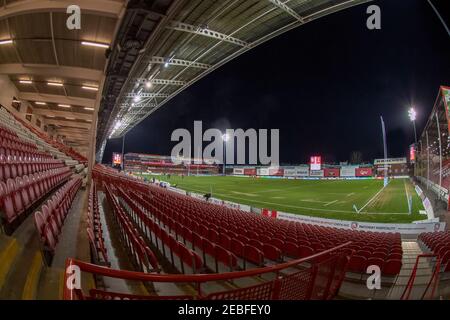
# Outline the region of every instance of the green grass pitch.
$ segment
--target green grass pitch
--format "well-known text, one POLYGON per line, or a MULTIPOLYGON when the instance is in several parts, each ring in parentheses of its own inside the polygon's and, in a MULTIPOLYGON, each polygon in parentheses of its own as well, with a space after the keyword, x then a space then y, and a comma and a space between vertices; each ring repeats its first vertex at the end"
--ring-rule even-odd
MULTIPOLYGON (((171 176, 158 175, 154 177, 162 181, 166 181, 182 189, 203 194, 210 193, 216 198, 249 205, 254 207, 271 209, 290 213, 344 220, 372 222, 395 223, 408 223, 413 221, 426 219, 425 215, 419 214, 419 210, 423 210, 423 205, 409 179, 397 179, 391 180, 387 187, 383 189, 383 180, 300 180, 274 179, 222 176, 171 176), (409 215, 407 194, 412 195, 412 214, 409 215), (353 205, 357 207, 360 213, 355 212, 353 205)), ((144 174, 143 176, 150 179, 152 175, 144 174)))

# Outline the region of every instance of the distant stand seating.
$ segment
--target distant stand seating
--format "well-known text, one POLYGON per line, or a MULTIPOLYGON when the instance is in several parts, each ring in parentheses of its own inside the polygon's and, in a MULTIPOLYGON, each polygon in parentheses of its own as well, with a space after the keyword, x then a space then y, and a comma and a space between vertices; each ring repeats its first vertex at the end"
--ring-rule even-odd
POLYGON ((36 228, 39 234, 46 263, 50 266, 58 241, 61 237, 62 230, 64 223, 76 194, 81 186, 82 182, 81 177, 76 177, 67 182, 42 206, 40 211, 35 212, 34 219, 36 228))
POLYGON ((0 155, 7 157, 9 156, 26 157, 54 158, 52 156, 44 152, 38 150, 36 146, 19 138, 15 132, 8 128, 4 127, 0 125, 0 155))
POLYGON ((83 156, 74 150, 74 149, 63 144, 50 138, 47 134, 38 130, 32 126, 22 119, 14 115, 13 115, 17 121, 18 121, 28 129, 35 134, 40 138, 57 149, 73 159, 78 161, 83 164, 87 165, 87 158, 83 156))

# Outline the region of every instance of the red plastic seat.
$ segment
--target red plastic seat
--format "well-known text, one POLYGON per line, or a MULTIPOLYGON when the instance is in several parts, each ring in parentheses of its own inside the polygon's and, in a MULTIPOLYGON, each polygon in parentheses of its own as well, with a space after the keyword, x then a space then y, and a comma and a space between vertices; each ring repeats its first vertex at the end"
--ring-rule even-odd
POLYGON ((350 260, 348 266, 348 270, 352 272, 358 273, 362 273, 366 271, 367 259, 364 257, 363 256, 353 255, 350 260))
POLYGON ((263 253, 265 258, 274 261, 281 261, 281 257, 282 253, 281 250, 274 246, 270 244, 264 244, 263 247, 263 253))
POLYGON ((258 266, 260 266, 263 264, 264 260, 264 255, 262 251, 254 247, 249 245, 245 245, 244 248, 244 258, 250 262, 258 266))
MULTIPOLYGON (((219 245, 218 245, 216 246, 215 247, 215 256, 217 263, 221 263, 228 267, 230 272, 234 270, 236 268, 237 264, 237 259, 235 255, 219 245)), ((216 272, 219 272, 218 266, 216 266, 216 272)))
POLYGON ((301 245, 297 248, 299 248, 299 258, 303 258, 311 256, 314 254, 314 250, 310 247, 301 245))
POLYGON ((295 243, 291 242, 285 242, 283 250, 283 251, 286 256, 296 259, 294 258, 299 258, 300 254, 299 250, 299 246, 295 243))
POLYGON ((382 274, 392 276, 399 274, 400 271, 402 266, 402 261, 397 259, 390 259, 386 261, 382 270, 382 274))

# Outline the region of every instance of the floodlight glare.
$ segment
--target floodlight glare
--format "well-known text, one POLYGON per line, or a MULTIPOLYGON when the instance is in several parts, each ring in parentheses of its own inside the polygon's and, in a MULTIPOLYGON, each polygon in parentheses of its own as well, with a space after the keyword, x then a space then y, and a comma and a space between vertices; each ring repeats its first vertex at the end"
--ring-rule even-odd
POLYGON ((410 108, 408 112, 409 117, 411 121, 415 121, 417 116, 417 114, 414 108, 410 108))
POLYGON ((227 142, 229 139, 229 135, 227 134, 223 134, 222 138, 223 140, 223 141, 227 142))

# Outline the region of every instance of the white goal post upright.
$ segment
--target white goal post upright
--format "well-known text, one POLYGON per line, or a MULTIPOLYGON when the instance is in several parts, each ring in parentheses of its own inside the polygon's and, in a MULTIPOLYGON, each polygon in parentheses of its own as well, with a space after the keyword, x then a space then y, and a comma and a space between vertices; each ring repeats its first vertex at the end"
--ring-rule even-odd
POLYGON ((385 163, 384 174, 384 187, 386 187, 389 181, 388 178, 387 174, 388 174, 387 154, 387 146, 386 135, 385 124, 382 116, 380 116, 381 120, 382 130, 383 139, 384 151, 384 159, 385 163))

